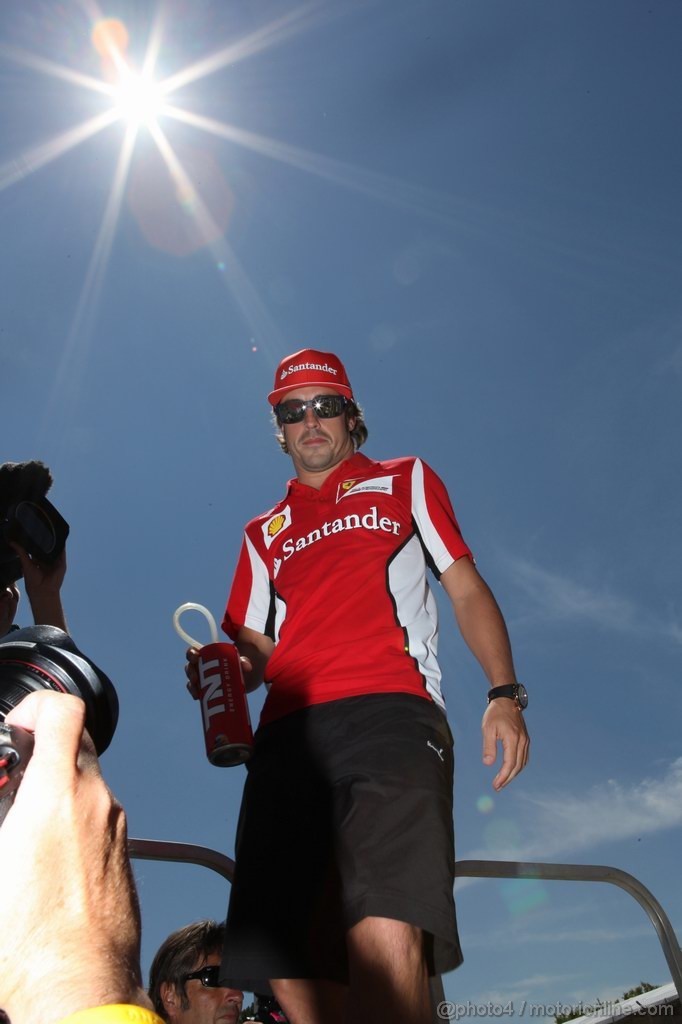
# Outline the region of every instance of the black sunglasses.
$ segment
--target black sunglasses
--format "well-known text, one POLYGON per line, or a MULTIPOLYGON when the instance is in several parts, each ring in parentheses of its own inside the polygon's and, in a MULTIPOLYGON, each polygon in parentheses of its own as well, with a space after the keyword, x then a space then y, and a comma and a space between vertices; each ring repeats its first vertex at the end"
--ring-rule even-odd
POLYGON ((339 417, 349 403, 349 399, 337 394, 325 394, 316 396, 309 400, 293 399, 283 401, 275 407, 275 413, 279 422, 283 424, 299 423, 303 420, 307 409, 311 408, 317 418, 327 419, 339 417))
POLYGON ((218 965, 207 965, 196 971, 186 974, 182 978, 183 983, 189 980, 200 980, 202 987, 216 988, 219 987, 219 973, 220 969, 218 965))

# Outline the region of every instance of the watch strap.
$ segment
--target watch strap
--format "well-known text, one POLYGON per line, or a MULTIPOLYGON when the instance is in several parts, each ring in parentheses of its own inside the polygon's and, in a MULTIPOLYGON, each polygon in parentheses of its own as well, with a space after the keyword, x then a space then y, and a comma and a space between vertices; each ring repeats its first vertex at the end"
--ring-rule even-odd
POLYGON ((518 688, 518 683, 512 683, 496 686, 490 689, 487 694, 488 702, 499 697, 505 697, 513 699, 517 698, 518 688))
POLYGON ((528 706, 528 696, 524 685, 520 683, 516 682, 515 683, 499 685, 492 688, 488 691, 488 703, 497 698, 505 697, 514 700, 518 709, 522 711, 528 706))

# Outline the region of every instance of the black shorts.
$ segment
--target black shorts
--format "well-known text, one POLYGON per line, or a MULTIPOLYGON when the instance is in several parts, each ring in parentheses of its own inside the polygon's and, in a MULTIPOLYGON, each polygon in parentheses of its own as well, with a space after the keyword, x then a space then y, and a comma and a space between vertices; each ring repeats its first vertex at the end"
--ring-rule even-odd
POLYGON ((444 714, 428 700, 405 694, 376 694, 335 701, 303 709, 259 729, 245 787, 236 843, 236 868, 229 906, 221 981, 256 992, 266 978, 322 978, 343 982, 349 980, 344 932, 369 915, 404 921, 423 929, 429 973, 442 974, 462 962, 454 905, 454 835, 452 813, 453 760, 451 734, 444 714))

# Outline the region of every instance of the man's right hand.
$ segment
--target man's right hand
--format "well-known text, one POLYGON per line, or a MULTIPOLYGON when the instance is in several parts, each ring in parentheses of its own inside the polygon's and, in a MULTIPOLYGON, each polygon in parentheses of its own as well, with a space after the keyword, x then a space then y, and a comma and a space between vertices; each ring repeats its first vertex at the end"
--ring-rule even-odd
MULTIPOLYGON (((185 666, 185 673, 187 677, 187 689, 191 696, 196 700, 200 698, 199 674, 198 665, 200 648, 194 648, 192 647, 187 650, 186 655, 187 662, 185 666)), ((252 661, 247 657, 240 655, 240 659, 245 680, 248 680, 252 672, 252 661)))
POLYGON ((187 663, 185 666, 185 673, 187 677, 187 689, 191 696, 196 700, 200 698, 199 677, 198 667, 199 649, 191 647, 187 650, 186 655, 187 663))

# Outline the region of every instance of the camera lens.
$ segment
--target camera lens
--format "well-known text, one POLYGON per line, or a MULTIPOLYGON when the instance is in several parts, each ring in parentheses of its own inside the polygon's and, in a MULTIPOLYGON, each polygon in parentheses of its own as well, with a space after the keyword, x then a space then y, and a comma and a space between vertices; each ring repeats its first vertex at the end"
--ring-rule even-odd
POLYGON ((118 719, 118 700, 114 686, 105 674, 89 659, 80 652, 68 634, 52 626, 34 626, 11 632, 0 644, 0 720, 30 692, 47 689, 73 694, 83 699, 86 707, 86 726, 99 755, 110 745, 118 719))
POLYGON ((24 501, 16 506, 14 513, 17 525, 26 537, 30 538, 32 545, 40 551, 44 557, 52 555, 57 543, 57 539, 54 527, 44 508, 34 502, 24 501))

